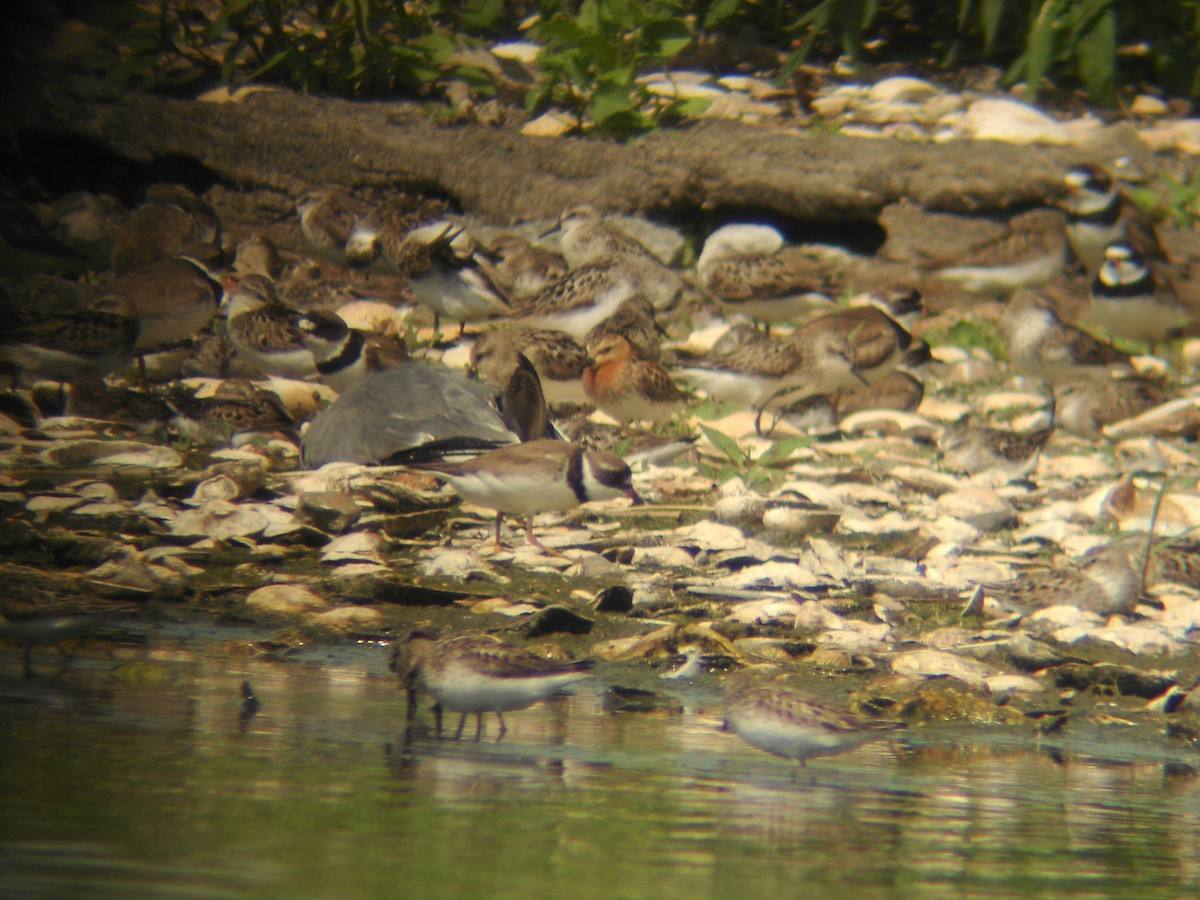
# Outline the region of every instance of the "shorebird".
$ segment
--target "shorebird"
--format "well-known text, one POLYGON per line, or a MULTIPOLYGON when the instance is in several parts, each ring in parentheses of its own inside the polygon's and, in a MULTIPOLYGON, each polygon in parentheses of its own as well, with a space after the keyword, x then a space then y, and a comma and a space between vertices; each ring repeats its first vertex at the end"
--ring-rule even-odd
POLYGON ((939 442, 943 465, 950 470, 972 475, 991 469, 998 470, 1010 478, 1023 477, 1036 467, 1039 454, 1053 433, 1053 425, 1028 432, 1017 432, 964 421, 947 426, 939 442))
POLYGON ((731 675, 724 693, 724 715, 726 727, 752 746, 778 756, 795 760, 802 766, 811 758, 841 753, 905 727, 902 723, 859 717, 812 698, 801 691, 779 681, 764 680, 747 673, 731 675))
POLYGON ((618 334, 629 342, 638 358, 657 362, 661 356, 660 337, 666 335, 655 319, 653 306, 642 296, 636 294, 621 303, 611 315, 593 327, 587 334, 584 341, 585 345, 590 345, 610 334, 618 334))
POLYGON ((1032 291, 1016 294, 1007 307, 1001 324, 1010 361, 1015 371, 1053 383, 1080 377, 1108 379, 1115 369, 1130 371, 1130 356, 1109 343, 1062 321, 1051 302, 1044 296, 1032 291))
POLYGON ((202 243, 219 245, 221 234, 220 222, 212 206, 180 185, 158 184, 147 189, 144 203, 132 213, 117 234, 111 256, 112 270, 121 277, 158 261, 178 256, 189 246, 202 243))
POLYGON ((415 298, 434 313, 434 330, 438 330, 442 316, 460 322, 460 334, 467 323, 495 317, 508 312, 508 303, 474 261, 475 245, 463 227, 448 220, 445 203, 401 194, 392 197, 375 207, 357 223, 346 245, 346 258, 352 266, 382 265, 383 270, 408 278, 415 298))
POLYGON ((1167 278, 1159 276, 1135 247, 1126 241, 1118 241, 1105 246, 1104 259, 1091 286, 1090 318, 1110 334, 1154 345, 1169 340, 1193 315, 1180 303, 1173 286, 1167 278))
POLYGON ((1042 287, 1059 275, 1065 262, 1066 244, 1062 212, 1050 209, 1037 209, 1014 217, 1009 223, 1009 230, 999 237, 973 249, 964 256, 951 260, 937 261, 930 264, 939 279, 957 284, 966 292, 993 297, 1006 297, 1019 290, 1042 287))
POLYGON ((274 280, 280 277, 283 270, 283 260, 275 243, 268 238, 258 234, 251 234, 239 242, 235 248, 232 269, 237 276, 258 275, 274 280))
POLYGON ((505 513, 523 517, 525 530, 530 544, 546 553, 562 555, 537 541, 532 528, 532 516, 540 512, 569 510, 589 501, 628 497, 636 505, 642 502, 632 486, 630 467, 613 454, 591 451, 559 440, 536 440, 495 449, 460 463, 434 462, 409 464, 410 468, 428 473, 451 484, 462 498, 472 504, 496 510, 495 545, 500 550, 500 528, 505 513))
POLYGON ((487 248, 477 249, 475 260, 493 284, 512 300, 521 300, 530 298, 567 274, 569 270, 566 262, 559 254, 531 242, 517 233, 497 236, 487 248))
POLYGON ((237 446, 260 434, 281 434, 295 440, 295 423, 276 394, 244 379, 226 379, 209 397, 197 397, 194 392, 180 385, 169 391, 165 398, 175 412, 171 425, 185 438, 203 446, 219 446, 227 443, 237 446))
POLYGON ((706 239, 696 269, 701 285, 729 311, 742 313, 753 319, 770 324, 791 321, 815 312, 827 311, 835 305, 830 295, 835 292, 849 255, 834 248, 819 246, 785 246, 784 237, 775 229, 766 225, 736 224, 723 226, 706 239))
POLYGON ((214 244, 202 243, 189 246, 172 258, 158 260, 118 278, 93 305, 94 309, 126 315, 139 321, 139 331, 135 349, 139 352, 189 339, 206 326, 216 314, 223 297, 223 286, 218 274, 223 258, 221 249, 214 244))
POLYGON ((514 323, 531 327, 553 329, 565 332, 577 341, 584 341, 592 329, 615 313, 624 302, 638 294, 638 277, 621 261, 610 261, 587 265, 570 273, 530 299, 514 304, 512 314, 514 323))
POLYGON ((637 239, 610 222, 594 206, 580 205, 566 210, 560 218, 561 246, 563 256, 570 269, 575 270, 590 265, 614 261, 623 263, 637 280, 640 291, 656 310, 665 310, 673 307, 684 291, 684 285, 679 275, 667 266, 637 239))
POLYGON ((256 370, 267 375, 302 379, 317 374, 316 362, 304 341, 305 334, 297 324, 298 312, 280 301, 270 279, 260 275, 248 275, 231 284, 225 303, 226 329, 235 351, 256 370))
POLYGON ((861 306, 842 309, 811 320, 793 332, 793 339, 808 341, 819 341, 824 333, 836 333, 845 337, 857 380, 869 383, 889 372, 902 362, 915 364, 928 359, 928 349, 923 342, 918 342, 897 322, 876 306, 861 306))
POLYGON ((765 338, 743 346, 724 356, 690 360, 671 370, 678 379, 703 391, 716 400, 763 412, 768 409, 784 408, 806 397, 827 394, 862 382, 855 372, 854 349, 839 329, 820 328, 814 335, 805 335, 802 329, 782 338, 765 338))
POLYGON ((128 316, 101 310, 82 310, 74 312, 55 314, 41 320, 11 323, 0 331, 0 360, 16 371, 32 373, 66 382, 87 371, 102 376, 127 363, 133 355, 139 329, 138 321, 128 316))
POLYGON ((437 735, 441 734, 441 713, 443 709, 462 713, 454 739, 460 739, 468 713, 476 716, 476 740, 482 736, 484 713, 495 712, 499 722, 499 739, 507 730, 502 712, 526 709, 571 684, 589 676, 594 664, 591 660, 565 661, 550 659, 531 650, 508 645, 493 636, 465 634, 441 638, 436 632, 416 630, 393 647, 389 664, 409 694, 409 716, 414 712, 416 691, 428 692, 436 701, 437 735))
POLYGON ((1055 385, 1056 423, 1067 430, 1088 438, 1100 438, 1106 426, 1135 416, 1171 400, 1175 395, 1160 382, 1144 378, 1123 378, 1100 381, 1089 378, 1077 378, 1055 385))
POLYGON ((478 338, 471 347, 470 372, 487 384, 500 387, 507 383, 518 363, 518 354, 524 354, 536 369, 547 404, 564 403, 582 404, 589 402, 581 379, 590 359, 585 348, 568 334, 557 330, 515 326, 492 329, 478 338))
POLYGON ((343 267, 347 265, 345 248, 356 225, 367 212, 367 206, 337 186, 309 189, 296 200, 295 207, 299 217, 301 230, 310 247, 319 258, 343 267))
POLYGON ((304 345, 310 352, 321 380, 340 393, 368 374, 397 368, 410 360, 407 348, 401 339, 350 328, 340 316, 331 311, 315 310, 295 316, 295 323, 304 345))
POLYGON ((1167 262, 1167 258, 1159 239, 1154 221, 1126 196, 1109 172, 1096 164, 1084 163, 1071 167, 1064 177, 1069 193, 1063 205, 1067 212, 1066 234, 1073 253, 1085 267, 1089 278, 1095 278, 1105 259, 1105 248, 1113 242, 1124 241, 1136 248, 1144 259, 1157 263, 1167 262))
POLYGON ((588 397, 598 408, 622 424, 637 421, 660 422, 672 416, 689 397, 675 385, 668 373, 657 362, 638 358, 629 340, 619 333, 610 333, 588 344, 588 351, 594 362, 583 372, 583 384, 588 397))
POLYGON ((1011 582, 983 584, 987 594, 1006 606, 1021 612, 1059 605, 1069 605, 1104 615, 1129 614, 1135 611, 1141 587, 1141 577, 1131 564, 1128 546, 1119 541, 1087 552, 1079 565, 1067 565, 1024 572, 1011 582))

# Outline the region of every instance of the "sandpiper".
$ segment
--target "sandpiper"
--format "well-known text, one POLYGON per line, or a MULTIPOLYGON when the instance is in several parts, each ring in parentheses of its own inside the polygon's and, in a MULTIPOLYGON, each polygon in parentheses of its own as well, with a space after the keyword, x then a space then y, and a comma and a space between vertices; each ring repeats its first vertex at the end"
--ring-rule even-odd
POLYGON ((304 345, 310 352, 321 380, 340 393, 369 373, 398 368, 409 360, 407 348, 402 340, 348 327, 343 319, 334 312, 322 310, 314 310, 297 316, 294 321, 304 345))
POLYGON ((1115 369, 1130 370, 1130 356, 1108 343, 1062 321, 1050 300, 1037 292, 1027 291, 1014 296, 1006 309, 1002 323, 1008 354, 1013 367, 1018 373, 1042 379, 1052 384, 1068 379, 1082 377, 1108 379, 1115 369))
POLYGON ((179 386, 168 393, 166 399, 176 413, 171 423, 183 437, 202 445, 219 445, 230 443, 236 446, 261 434, 280 434, 295 440, 295 423, 275 393, 261 388, 246 379, 228 379, 209 397, 198 397, 185 387, 179 386))
POLYGON ((829 310, 835 304, 830 296, 835 290, 849 258, 846 253, 827 247, 786 246, 780 231, 769 226, 749 224, 724 225, 706 239, 696 269, 701 285, 731 312, 740 312, 755 320, 770 323, 787 322, 814 312, 829 310))
POLYGON ((170 184, 159 184, 147 189, 144 204, 134 211, 118 232, 111 256, 112 269, 120 277, 158 261, 178 256, 187 247, 198 243, 219 244, 221 233, 220 224, 213 207, 181 186, 170 184))
POLYGON ((1135 611, 1141 588, 1141 576, 1131 565, 1130 546, 1120 541, 1088 551, 1079 565, 1068 565, 1025 572, 1010 582, 983 585, 987 594, 1006 606, 1021 612, 1059 605, 1069 605, 1104 615, 1129 614, 1135 611))
POLYGON ((1160 382, 1144 378, 1123 378, 1101 381, 1090 378, 1077 378, 1055 385, 1056 422, 1067 430, 1088 438, 1100 438, 1106 426, 1138 415, 1154 407, 1164 404, 1176 396, 1160 382))
POLYGON ((1065 262, 1066 244, 1062 212, 1050 209, 1036 209, 1013 218, 1006 233, 995 239, 975 248, 964 256, 950 261, 939 261, 932 264, 939 279, 957 284, 970 293, 994 297, 1006 297, 1022 289, 1042 287, 1059 275, 1065 262))
POLYGON ((254 274, 277 280, 283 270, 283 261, 275 242, 264 236, 256 233, 250 235, 239 241, 235 249, 232 270, 239 276, 254 274))
POLYGON ((703 391, 716 400, 756 410, 785 407, 805 397, 830 393, 862 382, 855 373, 853 349, 844 334, 836 329, 821 328, 811 337, 799 330, 783 338, 764 339, 747 344, 723 356, 689 360, 672 370, 677 378, 703 391))
POLYGON ((454 738, 460 739, 468 713, 476 716, 476 740, 482 736, 484 713, 495 712, 499 722, 498 739, 508 731, 502 712, 526 709, 571 684, 589 676, 595 664, 590 660, 566 661, 547 658, 530 649, 514 647, 492 636, 465 634, 442 638, 433 632, 417 630, 411 633, 393 648, 390 665, 409 692, 410 716, 415 703, 415 692, 420 689, 431 695, 437 703, 437 733, 441 735, 441 709, 462 714, 454 738))
POLYGON ((684 291, 684 285, 679 275, 666 265, 637 239, 607 220, 599 210, 589 205, 579 205, 566 210, 560 219, 561 249, 568 266, 573 270, 593 264, 619 260, 635 275, 641 292, 656 310, 665 310, 673 307, 684 291))
POLYGON ((841 753, 906 726, 898 722, 862 718, 814 699, 784 683, 758 678, 748 673, 731 675, 724 694, 724 716, 727 729, 735 733, 750 745, 775 755, 795 760, 803 767, 807 759, 841 753))
POLYGON ((484 382, 499 387, 506 384, 517 364, 518 354, 524 354, 536 368, 547 403, 566 403, 581 404, 589 402, 581 379, 590 359, 585 347, 562 331, 516 326, 494 329, 480 336, 471 347, 470 372, 484 382))
POLYGON ((226 329, 235 351, 255 369, 263 374, 291 378, 306 378, 317 373, 316 363, 304 340, 305 335, 297 324, 297 311, 282 303, 271 280, 261 275, 248 275, 235 282, 231 282, 225 305, 226 329))
POLYGON ((689 397, 675 385, 668 373, 657 362, 638 358, 629 340, 620 333, 609 333, 588 344, 588 352, 595 362, 583 372, 583 384, 588 397, 598 408, 622 424, 637 421, 660 422, 672 416, 689 397))
POLYGON ((1010 478, 1024 477, 1035 468, 1041 451, 1053 433, 1053 425, 1026 432, 1020 432, 976 424, 968 420, 947 426, 939 442, 943 465, 952 471, 976 474, 993 468, 1010 478))
POLYGON ((585 266, 570 273, 532 298, 513 305, 513 319, 516 323, 531 327, 550 328, 565 332, 578 341, 585 341, 590 331, 617 311, 621 304, 638 293, 638 278, 623 262, 610 261, 585 266))
POLYGON ((1152 344, 1167 341, 1190 317, 1189 312, 1179 301, 1173 286, 1167 278, 1160 277, 1136 248, 1127 241, 1118 241, 1105 246, 1104 259, 1091 286, 1090 318, 1110 334, 1152 344))
POLYGON ((474 262, 475 246, 464 227, 448 220, 444 202, 398 194, 377 206, 357 223, 346 245, 347 261, 356 266, 382 263, 383 270, 408 277, 414 297, 435 314, 435 331, 443 317, 458 321, 462 329, 467 323, 495 317, 508 311, 508 302, 474 262))
POLYGON ((127 363, 133 355, 139 329, 138 321, 128 316, 101 310, 82 310, 77 312, 61 313, 30 322, 13 322, 0 331, 0 360, 13 369, 66 381, 85 371, 103 375, 127 363))
POLYGON ((475 260, 490 280, 510 299, 519 300, 530 298, 554 282, 566 275, 569 270, 566 262, 559 254, 531 242, 517 233, 501 234, 492 240, 489 246, 476 251, 475 260))
POLYGON ((609 334, 619 334, 629 342, 638 358, 657 362, 661 357, 660 338, 666 335, 655 319, 653 306, 645 297, 636 294, 621 303, 611 315, 592 328, 586 336, 584 343, 590 345, 609 334))
POLYGON ((310 247, 318 257, 339 266, 347 266, 345 247, 356 224, 368 212, 365 205, 338 187, 323 187, 308 190, 297 199, 295 207, 299 217, 301 230, 310 247))
POLYGON ((1071 167, 1064 177, 1069 191, 1064 206, 1068 214, 1066 232, 1072 251, 1084 266, 1090 278, 1095 278, 1105 259, 1105 248, 1115 241, 1127 241, 1139 251, 1145 259, 1156 262, 1167 262, 1167 257, 1159 240, 1154 221, 1127 197, 1107 170, 1095 164, 1085 163, 1071 167))
POLYGON ((630 467, 612 454, 585 450, 575 445, 555 440, 536 440, 496 449, 461 463, 437 462, 414 464, 410 467, 430 474, 451 484, 463 499, 470 503, 497 510, 495 522, 495 545, 500 548, 500 527, 505 512, 522 517, 529 543, 544 552, 561 556, 537 540, 532 529, 532 516, 540 512, 569 510, 589 501, 628 497, 636 505, 642 502, 632 486, 630 467))
POLYGON ((857 379, 869 383, 889 372, 902 362, 915 363, 928 356, 927 351, 897 322, 878 307, 869 305, 842 309, 811 320, 793 333, 793 339, 816 342, 826 331, 841 334, 847 343, 857 379))

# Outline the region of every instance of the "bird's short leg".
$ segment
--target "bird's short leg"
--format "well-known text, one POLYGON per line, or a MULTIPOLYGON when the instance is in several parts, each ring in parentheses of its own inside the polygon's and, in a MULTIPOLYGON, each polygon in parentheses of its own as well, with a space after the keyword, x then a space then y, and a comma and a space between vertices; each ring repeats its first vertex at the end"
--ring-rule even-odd
POLYGON ((499 730, 497 740, 500 740, 506 732, 507 728, 501 712, 497 710, 496 714, 499 721, 499 730))
POLYGON ((456 729, 455 740, 460 740, 467 716, 464 712, 460 717, 460 720, 456 729))
POLYGON ((476 713, 476 733, 475 737, 476 741, 480 741, 483 731, 483 713, 476 713))

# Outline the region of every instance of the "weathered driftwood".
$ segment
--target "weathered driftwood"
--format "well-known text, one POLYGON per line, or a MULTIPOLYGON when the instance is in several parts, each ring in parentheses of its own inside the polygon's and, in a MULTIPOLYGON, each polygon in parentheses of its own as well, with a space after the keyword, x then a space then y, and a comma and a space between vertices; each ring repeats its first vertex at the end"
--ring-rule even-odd
POLYGON ((189 156, 213 170, 227 184, 274 190, 292 196, 313 183, 332 182, 352 188, 402 186, 433 190, 455 199, 465 210, 501 224, 556 215, 567 205, 586 202, 625 212, 686 214, 689 209, 734 207, 770 209, 784 216, 817 221, 872 220, 884 206, 907 198, 930 209, 964 212, 1001 209, 1040 202, 1060 191, 1062 167, 1078 152, 989 142, 908 143, 718 121, 659 131, 626 144, 587 138, 541 138, 477 124, 440 125, 422 108, 411 103, 357 102, 308 96, 284 90, 264 90, 247 94, 240 102, 212 103, 131 92, 118 97, 61 100, 47 106, 54 126, 98 140, 123 156, 144 161, 170 154, 189 156))

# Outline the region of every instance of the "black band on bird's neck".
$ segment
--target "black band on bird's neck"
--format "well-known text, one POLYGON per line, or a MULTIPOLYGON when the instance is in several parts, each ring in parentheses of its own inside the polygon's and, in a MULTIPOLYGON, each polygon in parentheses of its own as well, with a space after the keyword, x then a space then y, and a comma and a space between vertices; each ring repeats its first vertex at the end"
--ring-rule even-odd
POLYGON ((316 368, 321 375, 327 375, 338 372, 354 364, 362 356, 365 341, 361 332, 355 329, 350 329, 337 352, 331 356, 316 363, 316 368))

